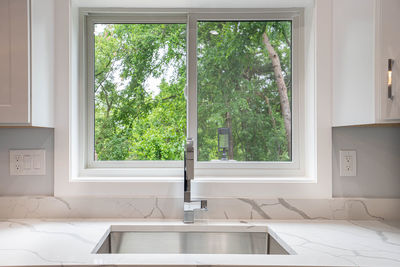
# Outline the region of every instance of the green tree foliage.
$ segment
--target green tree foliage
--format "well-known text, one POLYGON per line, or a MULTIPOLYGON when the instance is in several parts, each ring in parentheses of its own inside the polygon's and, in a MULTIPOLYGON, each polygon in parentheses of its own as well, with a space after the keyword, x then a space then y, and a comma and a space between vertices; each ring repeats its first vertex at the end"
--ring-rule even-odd
MULTIPOLYGON (((186 102, 183 91, 186 85, 186 24, 110 24, 96 25, 95 40, 95 146, 97 160, 183 160, 183 146, 186 134, 186 102), (154 90, 155 80, 160 81, 154 90)), ((217 128, 228 126, 227 116, 231 117, 234 159, 240 161, 275 161, 290 160, 287 150, 287 143, 281 110, 279 96, 270 59, 262 42, 262 33, 267 32, 272 44, 280 57, 283 74, 290 98, 291 94, 291 23, 287 21, 274 22, 199 22, 198 27, 198 159, 204 161, 218 159, 217 128)))
POLYGON ((186 81, 186 68, 185 64, 186 48, 186 25, 178 24, 110 24, 105 26, 104 30, 95 35, 95 146, 97 160, 145 160, 149 159, 166 160, 174 160, 183 159, 183 149, 182 145, 185 138, 186 120, 186 102, 183 94, 186 81), (145 84, 148 78, 166 78, 162 75, 167 70, 173 71, 169 80, 162 79, 157 93, 147 90, 145 84))

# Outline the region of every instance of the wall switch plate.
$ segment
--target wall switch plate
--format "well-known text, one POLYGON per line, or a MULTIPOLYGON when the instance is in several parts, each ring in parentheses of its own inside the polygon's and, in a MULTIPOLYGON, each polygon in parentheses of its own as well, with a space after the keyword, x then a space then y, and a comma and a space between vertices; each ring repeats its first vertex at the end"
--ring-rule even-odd
POLYGON ((356 151, 351 151, 344 150, 340 151, 340 176, 355 176, 357 175, 356 168, 356 151))
POLYGON ((45 150, 9 150, 10 164, 10 175, 14 176, 31 175, 45 175, 46 171, 45 150))

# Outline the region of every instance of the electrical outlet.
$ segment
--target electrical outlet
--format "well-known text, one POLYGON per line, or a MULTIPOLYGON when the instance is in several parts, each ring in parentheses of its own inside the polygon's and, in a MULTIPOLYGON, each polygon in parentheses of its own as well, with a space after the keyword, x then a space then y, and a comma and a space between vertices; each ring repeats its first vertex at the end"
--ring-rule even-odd
POLYGON ((45 175, 46 173, 45 150, 9 150, 10 164, 10 175, 14 176, 33 175, 45 175))
POLYGON ((340 151, 340 176, 356 176, 356 151, 351 151, 344 150, 340 151))

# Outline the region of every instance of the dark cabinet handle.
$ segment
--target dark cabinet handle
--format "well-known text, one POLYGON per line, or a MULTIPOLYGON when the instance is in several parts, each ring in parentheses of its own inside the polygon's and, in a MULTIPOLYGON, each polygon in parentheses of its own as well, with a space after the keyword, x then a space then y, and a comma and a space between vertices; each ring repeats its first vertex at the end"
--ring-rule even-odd
POLYGON ((392 86, 392 69, 394 62, 394 60, 392 59, 388 59, 388 98, 392 100, 393 99, 392 86))

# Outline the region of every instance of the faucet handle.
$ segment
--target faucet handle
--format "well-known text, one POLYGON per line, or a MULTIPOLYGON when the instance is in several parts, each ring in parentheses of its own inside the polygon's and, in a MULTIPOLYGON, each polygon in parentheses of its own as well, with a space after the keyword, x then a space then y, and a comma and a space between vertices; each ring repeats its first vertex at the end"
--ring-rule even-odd
POLYGON ((195 200, 188 202, 184 202, 184 211, 204 210, 207 210, 207 200, 195 200))

